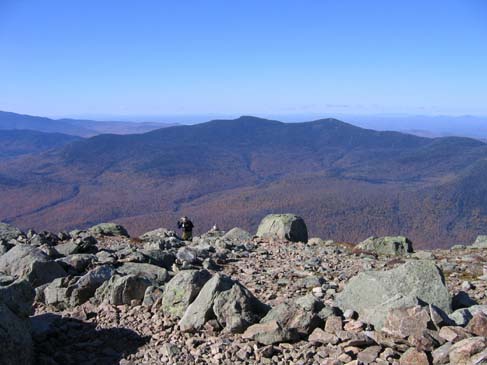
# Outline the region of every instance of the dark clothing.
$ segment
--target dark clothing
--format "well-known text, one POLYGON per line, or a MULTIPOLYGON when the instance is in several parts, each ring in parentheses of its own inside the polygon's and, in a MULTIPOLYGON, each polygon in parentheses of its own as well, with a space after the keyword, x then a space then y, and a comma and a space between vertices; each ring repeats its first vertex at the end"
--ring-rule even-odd
POLYGON ((194 226, 192 222, 188 220, 184 222, 180 221, 178 221, 178 228, 183 230, 183 232, 192 232, 192 230, 194 226))
POLYGON ((182 236, 181 238, 185 241, 192 241, 192 233, 191 231, 187 232, 188 231, 183 231, 182 236))
POLYGON ((182 235, 182 239, 188 241, 192 240, 192 231, 194 226, 192 222, 189 220, 184 221, 186 222, 180 221, 178 221, 178 227, 180 230, 181 228, 183 232, 182 235))

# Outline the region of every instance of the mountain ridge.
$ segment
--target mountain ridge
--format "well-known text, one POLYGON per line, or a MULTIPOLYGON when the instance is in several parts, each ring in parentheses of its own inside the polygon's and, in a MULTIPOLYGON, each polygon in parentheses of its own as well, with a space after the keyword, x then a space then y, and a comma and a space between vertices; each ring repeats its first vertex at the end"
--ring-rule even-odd
POLYGON ((117 220, 136 233, 161 225, 171 226, 180 215, 192 215, 199 230, 217 223, 221 226, 239 225, 253 231, 259 217, 267 213, 289 211, 308 217, 311 234, 347 241, 358 242, 371 235, 406 234, 420 245, 442 246, 471 241, 474 237, 487 231, 483 198, 473 199, 487 192, 487 185, 480 181, 474 190, 470 186, 472 176, 481 175, 487 168, 482 162, 487 151, 487 144, 462 137, 426 138, 395 132, 385 132, 363 129, 335 119, 324 119, 303 123, 285 123, 246 116, 232 120, 217 120, 195 125, 170 127, 134 135, 100 135, 74 142, 47 152, 0 163, 0 175, 9 181, 22 181, 22 185, 0 184, 0 199, 6 203, 0 209, 0 220, 5 219, 23 228, 31 226, 58 229, 85 226, 99 222, 117 220), (35 201, 28 198, 36 193, 35 201))
POLYGON ((96 121, 80 119, 73 119, 69 118, 55 119, 44 117, 35 116, 4 111, 0 111, 0 130, 33 130, 48 133, 59 133, 83 137, 90 137, 101 134, 108 133, 124 134, 133 133, 143 133, 148 131, 173 125, 175 123, 157 123, 145 122, 141 123, 133 122, 109 121, 96 121))

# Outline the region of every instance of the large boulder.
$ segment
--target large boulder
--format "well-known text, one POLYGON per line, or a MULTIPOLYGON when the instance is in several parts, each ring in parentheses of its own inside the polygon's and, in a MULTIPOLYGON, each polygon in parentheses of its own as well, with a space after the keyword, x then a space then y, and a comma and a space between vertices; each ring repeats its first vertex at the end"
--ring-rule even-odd
POLYGON ((232 279, 224 275, 216 274, 209 280, 205 284, 194 301, 189 305, 179 323, 179 326, 182 331, 192 331, 201 329, 206 322, 214 317, 213 307, 214 301, 219 293, 228 290, 233 286, 234 282, 232 279))
POLYGON ((394 269, 386 271, 370 271, 361 273, 351 279, 342 292, 337 295, 336 304, 343 310, 353 310, 359 313, 361 320, 372 324, 379 330, 383 325, 387 314, 390 309, 408 307, 428 303, 447 313, 451 313, 451 299, 441 271, 432 261, 410 261, 394 269))
POLYGON ((0 364, 5 365, 28 365, 32 364, 32 346, 31 329, 29 317, 32 311, 32 305, 34 297, 34 291, 29 283, 24 280, 14 282, 7 286, 0 287, 0 342, 2 345, 0 351, 0 364))
POLYGON ((162 311, 167 315, 177 318, 181 318, 189 305, 191 304, 207 281, 211 278, 211 274, 206 270, 185 270, 177 273, 165 286, 161 306, 162 311))
POLYGON ((112 277, 114 270, 108 266, 100 266, 80 277, 74 277, 70 276, 56 279, 44 287, 39 300, 43 301, 47 305, 55 308, 59 310, 63 310, 83 303, 93 297, 97 288, 112 277))
POLYGON ((274 238, 296 242, 308 242, 308 233, 306 225, 302 218, 293 214, 269 214, 261 221, 257 231, 257 236, 264 238, 274 238))
POLYGON ((92 297, 93 297, 97 289, 105 282, 109 280, 112 276, 114 272, 113 268, 109 266, 100 266, 95 268, 79 278, 74 287, 71 293, 70 300, 70 305, 73 306, 79 305, 85 302, 92 297))
POLYGON ((213 311, 220 326, 226 331, 233 333, 241 333, 249 326, 257 322, 269 311, 269 307, 258 300, 249 290, 239 283, 235 282, 231 289, 220 293, 215 298, 213 306, 213 311))
POLYGON ((471 247, 482 249, 487 249, 487 235, 479 235, 474 242, 471 247))
POLYGON ((189 264, 196 264, 200 262, 200 261, 198 257, 198 252, 195 248, 191 247, 180 247, 177 252, 176 257, 179 261, 188 263, 189 264))
POLYGON ((129 237, 128 231, 122 226, 118 224, 114 223, 101 223, 92 227, 88 230, 91 233, 95 235, 106 236, 122 236, 129 237))
POLYGON ((323 308, 323 304, 312 295, 311 294, 289 301, 284 302, 271 309, 264 318, 262 318, 261 323, 265 323, 273 321, 277 321, 281 327, 287 329, 289 333, 295 334, 301 337, 304 337, 310 334, 314 329, 323 324, 323 320, 319 317, 319 311, 323 308))
POLYGON ((179 323, 180 330, 191 332, 201 329, 206 322, 212 319, 217 319, 218 323, 227 331, 236 333, 242 332, 250 325, 257 322, 269 309, 257 299, 245 288, 241 284, 222 274, 215 274, 203 287, 197 297, 186 310, 179 323))
POLYGON ((44 289, 42 295, 43 302, 47 305, 55 308, 59 310, 63 310, 69 307, 70 297, 73 289, 75 285, 78 278, 70 276, 67 277, 57 278, 47 285, 44 289))
POLYGON ((373 252, 380 255, 393 256, 403 256, 409 253, 413 252, 412 242, 407 238, 403 236, 386 236, 384 237, 370 237, 356 246, 356 249, 373 252))
POLYGON ((151 250, 144 249, 140 249, 139 252, 145 256, 148 263, 162 267, 168 270, 171 270, 176 258, 175 254, 170 252, 164 251, 157 249, 149 249, 151 250))
POLYGON ((8 275, 28 280, 34 287, 36 287, 52 281, 56 278, 67 275, 67 274, 60 264, 54 261, 38 248, 29 245, 19 244, 0 257, 0 271, 8 275))
POLYGON ((95 292, 95 299, 100 302, 115 305, 131 304, 132 299, 142 302, 146 289, 152 284, 149 280, 145 278, 132 275, 123 276, 115 275, 102 284, 95 292))
POLYGON ((121 275, 133 275, 145 278, 149 280, 154 284, 158 285, 162 285, 169 279, 169 275, 166 269, 160 267, 155 265, 144 263, 135 263, 127 262, 122 265, 115 270, 121 275))

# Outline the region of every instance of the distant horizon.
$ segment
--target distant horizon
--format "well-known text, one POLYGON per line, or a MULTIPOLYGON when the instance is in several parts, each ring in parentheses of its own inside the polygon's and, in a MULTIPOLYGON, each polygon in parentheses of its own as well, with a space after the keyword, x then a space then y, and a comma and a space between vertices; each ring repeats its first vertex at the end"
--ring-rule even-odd
POLYGON ((219 114, 207 114, 187 115, 183 114, 159 116, 123 116, 119 115, 105 116, 87 114, 81 115, 53 116, 27 114, 13 111, 3 111, 19 115, 26 115, 31 117, 48 118, 55 121, 62 120, 75 120, 81 126, 84 119, 88 123, 93 122, 106 122, 136 124, 145 124, 164 127, 166 125, 193 125, 208 122, 216 119, 231 120, 244 116, 252 116, 264 119, 277 120, 286 123, 298 123, 330 118, 337 119, 358 127, 380 131, 394 131, 432 138, 453 136, 475 138, 483 141, 487 141, 487 117, 472 115, 427 115, 399 113, 367 114, 315 113, 317 114, 289 113, 284 115, 251 113, 219 114))
POLYGON ((365 117, 394 118, 421 117, 434 119, 437 118, 486 118, 487 123, 487 114, 448 114, 444 113, 432 114, 408 113, 403 112, 377 113, 350 113, 328 112, 302 113, 288 113, 284 114, 272 113, 254 113, 250 112, 232 113, 178 113, 156 114, 92 114, 88 113, 62 114, 62 115, 46 113, 46 114, 31 113, 19 111, 7 110, 0 107, 0 111, 39 117, 44 117, 55 120, 64 119, 71 119, 107 122, 112 121, 142 123, 154 123, 179 122, 183 121, 192 122, 210 121, 214 119, 235 119, 244 116, 252 116, 267 119, 275 119, 284 118, 280 121, 290 122, 288 121, 302 122, 319 119, 347 117, 365 117), (176 118, 176 120, 166 120, 166 119, 176 118), (297 120, 292 119, 297 117, 297 120))

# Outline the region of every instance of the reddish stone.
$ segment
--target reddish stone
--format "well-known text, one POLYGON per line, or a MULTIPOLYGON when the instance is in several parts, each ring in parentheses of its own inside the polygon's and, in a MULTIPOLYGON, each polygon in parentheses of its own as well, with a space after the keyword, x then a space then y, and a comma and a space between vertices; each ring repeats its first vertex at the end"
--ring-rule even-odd
POLYGON ((466 328, 467 331, 476 335, 479 336, 487 337, 487 315, 481 312, 477 312, 469 322, 466 328))
POLYGON ((409 348, 401 357, 399 363, 401 365, 430 365, 430 363, 426 354, 425 352, 419 351, 414 348, 409 348))

